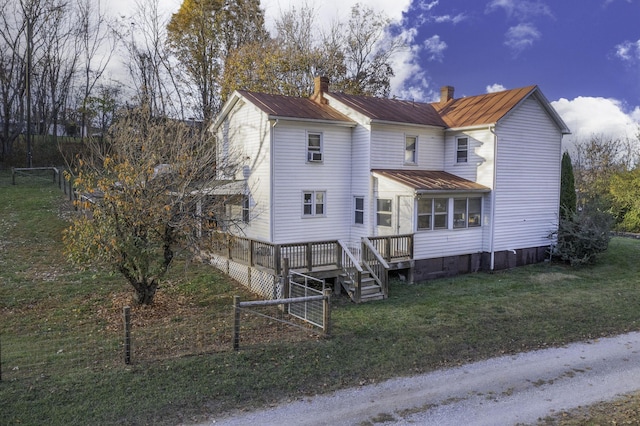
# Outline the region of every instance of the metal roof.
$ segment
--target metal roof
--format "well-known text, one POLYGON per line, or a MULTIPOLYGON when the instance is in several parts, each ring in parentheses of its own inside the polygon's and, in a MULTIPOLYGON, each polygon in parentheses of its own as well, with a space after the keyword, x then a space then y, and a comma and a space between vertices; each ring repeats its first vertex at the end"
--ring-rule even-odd
POLYGON ((452 99, 443 104, 439 102, 432 104, 449 128, 454 128, 467 127, 479 125, 486 125, 496 123, 533 92, 538 88, 534 85, 521 88, 474 96, 465 97, 457 99, 452 99))
POLYGON ((490 192, 490 188, 472 181, 468 180, 444 171, 408 170, 397 170, 375 169, 371 172, 381 177, 388 178, 411 188, 418 192, 490 192))
POLYGON ((332 98, 346 105, 364 115, 374 121, 403 123, 410 124, 434 126, 445 128, 448 126, 438 114, 435 107, 428 103, 416 102, 404 100, 350 95, 340 92, 330 92, 325 95, 330 99, 332 98))
POLYGON ((351 119, 325 104, 315 102, 308 98, 302 98, 279 95, 260 93, 239 90, 238 93, 255 105, 272 118, 311 120, 332 121, 343 122, 347 124, 355 124, 351 119))

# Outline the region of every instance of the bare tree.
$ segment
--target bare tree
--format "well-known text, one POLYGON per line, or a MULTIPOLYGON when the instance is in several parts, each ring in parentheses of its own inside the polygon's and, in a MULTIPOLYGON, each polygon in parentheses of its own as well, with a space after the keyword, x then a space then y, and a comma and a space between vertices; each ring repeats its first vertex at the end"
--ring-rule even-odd
POLYGON ((137 0, 136 5, 136 10, 130 23, 128 32, 121 36, 122 43, 125 47, 130 60, 126 64, 132 79, 135 91, 135 96, 139 104, 148 104, 150 113, 157 116, 169 116, 185 118, 185 108, 182 91, 174 71, 175 62, 167 48, 167 33, 166 29, 169 19, 161 14, 159 7, 159 0, 137 0))
POLYGON ((82 162, 76 182, 77 189, 95 202, 91 207, 91 217, 82 217, 75 221, 64 238, 68 257, 80 265, 99 262, 121 273, 135 290, 135 302, 142 304, 151 304, 160 282, 171 264, 177 250, 188 250, 212 241, 213 233, 206 239, 199 238, 204 231, 214 231, 221 226, 227 226, 242 219, 225 216, 226 205, 231 201, 229 195, 217 196, 215 189, 227 182, 216 179, 215 170, 225 167, 216 163, 215 142, 207 132, 194 132, 181 121, 153 118, 143 109, 129 110, 113 125, 109 152, 96 150, 82 162))
POLYGON ((79 42, 82 52, 82 66, 81 111, 80 135, 83 140, 86 136, 89 125, 87 118, 87 103, 96 85, 100 80, 106 69, 116 49, 116 40, 115 35, 105 14, 102 10, 100 0, 78 0, 77 7, 77 19, 80 25, 79 42))
POLYGON ((24 95, 26 88, 26 63, 25 59, 26 51, 24 39, 26 32, 26 23, 22 18, 22 11, 18 4, 12 0, 0 0, 0 130, 0 160, 4 160, 10 157, 13 151, 13 145, 24 128, 24 95))

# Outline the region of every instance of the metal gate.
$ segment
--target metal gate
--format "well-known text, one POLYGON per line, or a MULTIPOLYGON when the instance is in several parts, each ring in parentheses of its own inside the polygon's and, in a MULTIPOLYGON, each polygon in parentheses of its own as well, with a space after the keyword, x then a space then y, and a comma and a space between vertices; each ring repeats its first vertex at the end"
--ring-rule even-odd
MULTIPOLYGON (((290 271, 289 288, 289 298, 296 298, 314 296, 323 296, 325 288, 325 281, 306 275, 292 271, 290 271)), ((324 328, 324 305, 323 300, 313 300, 299 303, 294 303, 288 304, 288 308, 289 314, 293 316, 308 322, 320 328, 324 328)))

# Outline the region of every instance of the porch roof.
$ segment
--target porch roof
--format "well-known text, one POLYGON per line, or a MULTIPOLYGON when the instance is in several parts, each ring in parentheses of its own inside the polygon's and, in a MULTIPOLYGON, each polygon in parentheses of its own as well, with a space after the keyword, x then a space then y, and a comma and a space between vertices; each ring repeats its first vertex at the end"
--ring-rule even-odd
POLYGON ((419 170, 401 170, 375 169, 371 172, 376 176, 390 179, 409 187, 413 189, 418 193, 453 192, 491 192, 490 188, 480 184, 443 171, 419 170))

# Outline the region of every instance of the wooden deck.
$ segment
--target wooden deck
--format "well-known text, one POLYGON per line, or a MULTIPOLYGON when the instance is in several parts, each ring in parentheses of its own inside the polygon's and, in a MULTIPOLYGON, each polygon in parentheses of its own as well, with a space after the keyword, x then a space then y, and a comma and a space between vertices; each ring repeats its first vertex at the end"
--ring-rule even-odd
POLYGON ((413 235, 405 235, 363 238, 359 247, 347 247, 341 240, 334 240, 279 244, 274 244, 227 234, 216 234, 212 236, 211 245, 213 252, 236 262, 267 271, 275 276, 281 276, 287 263, 288 269, 322 278, 338 278, 354 301, 361 302, 363 285, 373 282, 379 287, 380 298, 386 298, 388 294, 388 270, 409 267, 413 258, 413 235))

